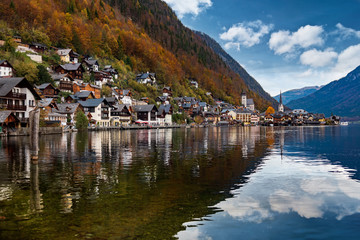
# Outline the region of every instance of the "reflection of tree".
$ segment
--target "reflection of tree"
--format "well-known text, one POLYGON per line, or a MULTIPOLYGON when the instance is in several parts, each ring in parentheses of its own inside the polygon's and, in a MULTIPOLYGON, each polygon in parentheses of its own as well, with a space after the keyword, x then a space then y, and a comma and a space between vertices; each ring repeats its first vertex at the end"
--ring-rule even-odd
POLYGON ((76 133, 76 146, 77 152, 82 153, 86 151, 88 144, 88 131, 80 131, 76 133))
MULTIPOLYGON (((239 182, 245 172, 253 170, 267 151, 266 139, 252 136, 251 131, 240 128, 209 128, 207 129, 189 129, 95 132, 91 133, 81 132, 62 138, 51 136, 44 138, 45 148, 51 146, 47 157, 46 166, 39 165, 41 171, 40 182, 33 178, 31 185, 35 210, 39 199, 36 185, 41 189, 44 206, 42 220, 36 222, 36 229, 48 236, 61 233, 63 238, 71 238, 76 235, 80 238, 85 238, 87 233, 92 232, 94 238, 110 238, 112 234, 122 238, 148 238, 169 239, 181 229, 181 224, 195 217, 201 217, 212 212, 208 208, 225 198, 233 184, 239 182), (245 142, 248 147, 246 159, 242 157, 245 142), (225 190, 225 194, 218 193, 225 190)), ((26 226, 28 228, 35 226, 35 222, 26 226)), ((37 236, 30 233, 29 238, 37 236)))

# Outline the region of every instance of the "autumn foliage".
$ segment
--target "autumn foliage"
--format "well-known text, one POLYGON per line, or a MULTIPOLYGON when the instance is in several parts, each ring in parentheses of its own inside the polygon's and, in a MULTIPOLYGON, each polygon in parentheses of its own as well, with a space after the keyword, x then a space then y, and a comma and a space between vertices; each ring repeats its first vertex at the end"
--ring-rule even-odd
POLYGON ((250 92, 242 79, 227 67, 220 57, 215 54, 204 42, 189 29, 183 26, 171 9, 162 0, 111 0, 107 1, 99 0, 1 0, 0 5, 0 19, 7 23, 6 27, 0 25, 0 40, 10 36, 6 29, 13 29, 12 34, 19 35, 27 42, 37 42, 60 48, 71 48, 79 53, 93 56, 110 61, 117 61, 124 68, 130 68, 133 73, 149 71, 156 72, 159 82, 170 86, 180 94, 187 91, 183 88, 191 77, 199 82, 200 87, 213 93, 214 96, 239 105, 240 93, 244 90, 248 93, 248 97, 254 98, 256 106, 260 109, 265 109, 268 103, 253 92, 250 92))

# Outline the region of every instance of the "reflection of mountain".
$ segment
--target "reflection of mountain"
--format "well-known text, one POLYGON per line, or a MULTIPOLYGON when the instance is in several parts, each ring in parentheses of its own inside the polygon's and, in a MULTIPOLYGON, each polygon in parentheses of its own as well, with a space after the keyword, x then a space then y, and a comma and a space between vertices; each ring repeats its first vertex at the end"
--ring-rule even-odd
MULTIPOLYGON (((27 148, 28 141, 13 141, 9 148, 2 146, 3 157, 0 161, 0 172, 8 175, 7 202, 1 213, 8 218, 3 229, 10 229, 14 221, 25 230, 17 232, 16 238, 30 238, 35 236, 30 229, 34 227, 45 232, 47 236, 57 236, 60 232, 63 237, 69 239, 76 235, 80 238, 86 238, 83 232, 92 232, 96 238, 110 238, 109 232, 121 238, 138 238, 147 239, 151 236, 161 239, 169 239, 182 228, 182 223, 214 212, 207 207, 216 204, 227 196, 234 183, 245 181, 241 176, 254 170, 268 150, 268 143, 262 136, 262 128, 217 128, 171 129, 130 131, 94 132, 83 135, 77 133, 60 136, 41 136, 40 141, 39 166, 39 185, 44 203, 43 216, 27 216, 33 219, 26 226, 10 216, 23 213, 13 206, 21 203, 26 213, 29 200, 26 187, 30 183, 26 177, 21 188, 11 183, 15 176, 24 175, 25 155, 23 149, 27 148), (93 228, 90 223, 96 223, 100 228, 93 228), (10 162, 12 167, 8 169, 4 163, 10 162)), ((9 231, 1 231, 6 237, 9 231)), ((0 185, 4 183, 1 179, 0 185)))

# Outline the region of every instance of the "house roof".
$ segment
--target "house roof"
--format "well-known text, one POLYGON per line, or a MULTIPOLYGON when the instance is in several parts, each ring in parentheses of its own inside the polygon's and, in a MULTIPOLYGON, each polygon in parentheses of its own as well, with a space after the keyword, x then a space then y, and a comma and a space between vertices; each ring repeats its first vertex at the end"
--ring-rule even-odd
MULTIPOLYGON (((0 111, 0 123, 4 123, 6 120, 12 113, 13 112, 9 111, 5 110, 7 111, 0 111)), ((16 117, 17 116, 13 114, 13 115, 18 122, 20 120, 16 117)))
POLYGON ((202 107, 206 107, 207 105, 207 103, 205 102, 199 102, 199 106, 202 107))
POLYGON ((158 111, 160 113, 164 112, 163 111, 167 114, 170 112, 171 108, 171 104, 162 104, 164 105, 160 105, 158 111))
POLYGON ((74 71, 78 70, 79 67, 81 67, 81 63, 70 63, 66 64, 60 65, 64 70, 69 71, 74 71))
POLYGON ((147 72, 148 73, 142 73, 137 75, 136 79, 142 79, 151 78, 155 78, 156 74, 155 73, 151 73, 147 72))
POLYGON ((71 98, 75 100, 77 100, 81 98, 85 98, 90 97, 88 96, 92 94, 94 98, 93 92, 89 91, 84 90, 86 91, 81 91, 77 92, 73 95, 70 95, 71 98))
POLYGON ((150 104, 148 105, 135 105, 134 107, 134 111, 137 112, 148 112, 152 111, 155 107, 156 112, 157 110, 157 109, 155 105, 154 104, 150 104))
POLYGON ((97 99, 88 99, 85 101, 79 101, 78 103, 84 107, 96 107, 101 104, 101 103, 105 101, 107 104, 107 100, 106 102, 105 98, 101 98, 97 99))
POLYGON ((7 62, 8 66, 14 69, 12 65, 6 60, 0 60, 0 65, 4 63, 5 62, 7 62))
POLYGON ((37 100, 41 99, 40 97, 34 89, 26 79, 27 78, 22 77, 18 77, 16 78, 0 78, 0 97, 2 96, 6 96, 14 87, 27 88, 28 88, 37 100))
POLYGON ((156 99, 156 101, 159 101, 163 102, 167 101, 168 97, 166 96, 158 96, 156 99))
POLYGON ((66 73, 64 74, 52 74, 50 75, 51 77, 54 81, 58 81, 64 78, 65 77, 67 77, 71 80, 73 80, 71 76, 66 73))
POLYGON ((187 102, 190 102, 195 101, 195 97, 183 97, 183 100, 187 102))
POLYGON ((247 105, 254 105, 254 103, 253 99, 247 99, 247 105))
POLYGON ((37 89, 43 90, 49 86, 50 85, 52 84, 50 83, 44 83, 36 87, 39 88, 37 89))
POLYGON ((117 104, 119 105, 114 105, 113 108, 115 108, 111 111, 114 112, 122 112, 124 108, 128 110, 129 111, 128 107, 124 104, 117 104))
POLYGON ((185 109, 186 108, 190 108, 191 107, 191 103, 185 103, 181 106, 185 109))
POLYGON ((81 104, 77 103, 60 103, 62 104, 57 104, 58 110, 54 109, 54 112, 66 114, 69 113, 71 114, 74 113, 79 106, 81 104))
POLYGON ((57 51, 58 55, 63 56, 65 56, 69 54, 72 50, 73 49, 60 49, 57 51))
POLYGON ((99 65, 97 61, 98 60, 92 59, 85 59, 84 61, 87 65, 91 66, 95 65, 99 65))
POLYGON ((38 104, 38 106, 42 108, 42 107, 46 107, 50 105, 52 103, 53 99, 51 98, 44 98, 46 99, 41 99, 38 104))
POLYGON ((117 102, 115 97, 106 97, 106 99, 105 97, 106 101, 110 103, 111 102, 117 102))
POLYGON ((171 87, 168 87, 166 86, 162 89, 165 90, 171 91, 171 87))

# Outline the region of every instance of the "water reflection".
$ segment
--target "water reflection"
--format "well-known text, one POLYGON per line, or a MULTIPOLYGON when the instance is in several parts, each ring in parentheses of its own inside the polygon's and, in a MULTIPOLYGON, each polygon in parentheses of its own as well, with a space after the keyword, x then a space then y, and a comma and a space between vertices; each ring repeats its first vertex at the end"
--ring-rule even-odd
POLYGON ((265 136, 266 129, 262 128, 227 128, 185 129, 170 130, 166 129, 130 131, 97 132, 42 136, 39 140, 39 158, 37 166, 30 162, 30 142, 28 138, 7 138, 1 143, 0 160, 0 239, 25 238, 39 238, 50 239, 61 235, 63 239, 82 238, 111 238, 143 239, 156 238, 169 239, 183 227, 181 223, 215 212, 207 206, 213 205, 226 198, 236 182, 241 182, 244 174, 253 171, 267 152, 268 146, 265 136), (23 231, 16 231, 20 226, 23 231))
MULTIPOLYGON (((278 128, 272 133, 266 133, 275 136, 275 142, 268 138, 268 142, 272 143, 274 147, 270 155, 266 156, 255 172, 249 175, 246 183, 239 184, 237 189, 230 192, 235 195, 213 206, 221 211, 207 216, 203 220, 184 223, 187 228, 176 235, 179 239, 237 239, 241 238, 250 239, 278 239, 280 233, 283 239, 336 239, 340 238, 347 239, 356 237, 359 232, 360 220, 360 181, 354 178, 355 170, 342 166, 341 162, 333 163, 322 155, 313 154, 309 152, 297 152, 308 148, 309 142, 313 144, 314 137, 321 144, 322 140, 328 142, 328 137, 338 137, 342 134, 350 134, 347 129, 340 134, 336 128, 302 128, 294 130, 286 128, 278 128)), ((342 152, 342 148, 338 148, 338 152, 342 152)), ((349 154, 349 158, 354 157, 349 154)))

